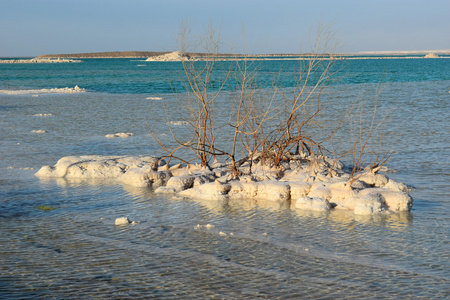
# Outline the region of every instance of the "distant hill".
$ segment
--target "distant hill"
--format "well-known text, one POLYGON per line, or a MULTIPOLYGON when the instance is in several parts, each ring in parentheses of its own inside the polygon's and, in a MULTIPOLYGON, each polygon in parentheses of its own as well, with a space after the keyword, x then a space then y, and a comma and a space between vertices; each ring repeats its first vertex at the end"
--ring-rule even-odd
POLYGON ((113 52, 103 52, 87 53, 65 54, 48 54, 42 55, 38 57, 39 59, 44 58, 78 58, 76 59, 83 58, 145 58, 162 55, 166 54, 171 52, 160 52, 138 51, 117 51, 113 52))

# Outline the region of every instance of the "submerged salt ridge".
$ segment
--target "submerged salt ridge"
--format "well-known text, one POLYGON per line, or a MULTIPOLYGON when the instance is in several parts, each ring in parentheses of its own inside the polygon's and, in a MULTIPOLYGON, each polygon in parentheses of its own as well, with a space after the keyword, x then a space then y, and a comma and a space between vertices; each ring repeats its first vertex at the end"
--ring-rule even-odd
POLYGON ((385 175, 372 171, 366 171, 353 178, 344 171, 342 163, 334 163, 335 167, 330 169, 333 161, 325 156, 316 161, 309 157, 292 156, 288 162, 284 163, 281 169, 276 169, 255 159, 252 163, 252 169, 247 161, 241 168, 248 174, 235 178, 231 177, 229 164, 215 163, 208 169, 195 165, 181 166, 181 164, 172 166, 153 156, 71 156, 62 158, 53 166, 44 166, 35 175, 42 178, 80 178, 84 179, 101 178, 113 178, 121 183, 136 187, 153 188, 155 193, 170 194, 175 196, 228 203, 250 201, 256 204, 260 201, 268 201, 281 208, 289 207, 302 210, 327 211, 334 209, 352 210, 355 214, 362 215, 395 212, 405 212, 411 209, 413 200, 408 193, 410 189, 404 184, 391 179, 385 175))

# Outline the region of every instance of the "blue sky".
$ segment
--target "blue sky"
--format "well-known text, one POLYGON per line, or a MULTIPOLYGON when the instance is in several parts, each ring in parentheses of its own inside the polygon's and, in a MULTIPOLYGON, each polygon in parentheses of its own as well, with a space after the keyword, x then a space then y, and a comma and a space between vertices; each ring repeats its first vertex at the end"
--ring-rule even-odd
POLYGON ((245 29, 247 42, 251 53, 297 53, 301 45, 306 45, 309 31, 319 23, 334 24, 334 29, 340 38, 341 52, 396 50, 417 50, 450 49, 450 0, 442 0, 259 0, 97 0, 0 0, 0 57, 17 56, 36 56, 42 54, 137 50, 142 51, 169 51, 176 50, 176 37, 181 21, 189 19, 199 30, 211 20, 220 29, 225 45, 241 46, 242 23, 245 29))

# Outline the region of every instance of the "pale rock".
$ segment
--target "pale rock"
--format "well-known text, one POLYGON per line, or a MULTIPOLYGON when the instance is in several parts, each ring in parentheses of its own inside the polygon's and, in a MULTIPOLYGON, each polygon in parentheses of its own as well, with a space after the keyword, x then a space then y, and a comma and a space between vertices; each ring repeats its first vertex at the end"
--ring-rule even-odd
POLYGON ((307 196, 310 190, 311 186, 312 185, 306 182, 292 181, 294 182, 288 182, 288 183, 290 187, 290 196, 292 205, 295 205, 296 198, 297 199, 301 197, 307 196))
POLYGON ((131 223, 129 219, 127 218, 129 217, 119 217, 121 218, 117 218, 115 221, 115 225, 127 225, 131 223))
POLYGON ((150 165, 156 162, 158 158, 151 156, 132 157, 120 156, 101 156, 92 155, 88 156, 70 156, 61 158, 54 166, 43 166, 35 175, 39 177, 62 178, 117 178, 128 170, 132 166, 141 166, 146 164, 150 165))
POLYGON ((410 211, 411 208, 413 203, 413 198, 412 200, 411 196, 404 192, 388 191, 384 191, 380 193, 384 199, 385 202, 389 209, 389 210, 403 212, 410 211))
POLYGON ((311 186, 310 192, 308 193, 308 197, 313 198, 318 197, 316 198, 321 198, 326 200, 330 200, 332 195, 330 189, 325 186, 324 184, 319 182, 320 183, 313 183, 311 186))
POLYGON ((48 132, 45 130, 33 130, 30 132, 34 133, 43 134, 48 132))
POLYGON ((356 196, 357 192, 358 191, 353 190, 350 186, 348 186, 346 182, 340 181, 342 182, 337 182, 329 185, 329 189, 331 194, 331 200, 348 198, 356 196))
POLYGON ((178 195, 186 197, 189 197, 197 199, 216 201, 218 200, 222 201, 226 201, 228 199, 227 195, 231 188, 231 185, 227 184, 204 183, 205 184, 179 192, 178 195))
POLYGON ((290 200, 290 188, 289 183, 273 180, 258 183, 257 193, 256 197, 265 199, 272 202, 285 203, 290 200))
POLYGON ((383 187, 388 183, 389 179, 386 175, 382 174, 374 174, 370 172, 366 173, 365 173, 358 178, 361 181, 371 186, 378 187, 383 187))
POLYGON ((169 171, 161 171, 157 172, 154 171, 147 173, 147 175, 146 175, 148 179, 151 183, 153 188, 154 188, 166 185, 168 181, 172 176, 172 173, 169 171))
POLYGON ((152 186, 152 183, 149 178, 148 173, 150 173, 139 168, 132 168, 127 171, 118 177, 117 180, 118 182, 126 184, 135 187, 148 187, 152 186))
POLYGON ((231 188, 228 194, 230 198, 234 198, 238 199, 243 198, 253 198, 257 196, 258 187, 258 183, 256 182, 231 181, 229 184, 230 184, 231 188))
POLYGON ((384 203, 383 198, 380 194, 376 192, 372 192, 358 199, 355 204, 354 209, 354 214, 359 215, 370 215, 383 212, 384 210, 384 203))
POLYGON ((194 185, 195 176, 177 176, 175 177, 171 177, 167 182, 167 188, 172 188, 178 192, 179 191, 185 190, 190 188, 194 185))
POLYGON ((162 186, 158 186, 160 187, 156 188, 154 192, 156 193, 165 194, 175 194, 179 191, 178 190, 172 187, 162 186))
POLYGON ((356 204, 359 200, 359 199, 358 195, 355 195, 355 196, 347 198, 337 199, 337 198, 330 200, 330 203, 335 206, 335 209, 352 210, 354 210, 356 204))
POLYGON ((389 179, 389 180, 385 186, 383 187, 385 188, 394 191, 398 191, 407 193, 411 191, 411 187, 410 189, 406 184, 400 182, 394 181, 396 180, 389 179))
POLYGON ((135 135, 132 133, 116 133, 114 134, 108 134, 104 136, 107 138, 127 138, 135 135))
POLYGON ((369 194, 373 192, 379 193, 384 201, 387 207, 391 211, 396 211, 403 212, 408 211, 411 209, 413 202, 411 196, 404 192, 388 190, 383 188, 375 188, 371 189, 367 189, 360 191, 359 195, 363 196, 369 194))
POLYGON ((306 210, 319 211, 329 211, 331 207, 330 203, 326 200, 322 198, 316 197, 310 198, 312 197, 303 196, 305 197, 299 197, 296 201, 295 207, 298 209, 306 210))

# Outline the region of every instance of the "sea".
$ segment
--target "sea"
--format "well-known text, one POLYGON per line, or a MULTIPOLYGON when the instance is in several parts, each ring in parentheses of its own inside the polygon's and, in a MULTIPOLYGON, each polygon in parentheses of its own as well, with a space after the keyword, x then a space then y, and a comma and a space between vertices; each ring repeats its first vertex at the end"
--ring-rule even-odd
MULTIPOLYGON (((85 59, 80 63, 32 64, 0 64, 0 90, 16 92, 0 94, 0 299, 359 299, 450 299, 450 59, 378 59, 339 60, 335 70, 340 80, 331 81, 322 105, 335 105, 327 117, 335 120, 341 118, 339 106, 353 107, 363 101, 377 101, 379 110, 389 114, 383 122, 389 132, 390 149, 394 154, 387 163, 390 171, 387 176, 412 187, 413 208, 410 212, 358 216, 349 211, 313 212, 272 206, 232 205, 203 200, 175 198, 154 193, 151 188, 135 188, 107 180, 40 179, 34 175, 42 166, 55 164, 61 157, 87 155, 161 155, 163 151, 148 132, 152 132, 168 142, 167 122, 183 132, 183 116, 175 112, 187 96, 185 74, 181 62, 148 62, 143 59, 85 59), (44 93, 44 90, 77 86, 87 90, 83 93, 44 93), (126 217, 137 223, 127 226, 115 226, 115 218, 126 217), (105 135, 122 132, 135 134, 127 138, 106 138, 105 135)), ((266 60, 256 62, 258 86, 253 87, 256 92, 269 93, 276 86, 278 93, 288 94, 295 88, 297 60, 266 60)), ((230 111, 232 86, 222 85, 213 76, 212 81, 221 96, 219 111, 230 111)))

